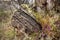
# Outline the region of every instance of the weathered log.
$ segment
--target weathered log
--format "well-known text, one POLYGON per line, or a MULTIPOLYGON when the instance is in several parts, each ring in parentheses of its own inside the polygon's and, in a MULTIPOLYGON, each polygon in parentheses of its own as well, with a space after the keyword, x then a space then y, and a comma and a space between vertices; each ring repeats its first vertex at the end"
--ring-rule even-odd
POLYGON ((41 31, 42 28, 40 24, 39 23, 38 24, 36 20, 29 15, 24 12, 24 11, 21 10, 17 12, 13 15, 12 20, 12 25, 13 27, 18 29, 25 28, 26 30, 25 31, 26 33, 35 32, 41 31))

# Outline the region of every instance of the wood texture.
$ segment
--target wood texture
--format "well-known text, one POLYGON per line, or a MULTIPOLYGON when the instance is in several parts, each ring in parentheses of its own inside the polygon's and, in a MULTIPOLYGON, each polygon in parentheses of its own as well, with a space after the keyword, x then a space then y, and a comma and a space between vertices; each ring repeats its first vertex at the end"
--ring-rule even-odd
POLYGON ((32 18, 32 17, 21 10, 17 12, 13 15, 12 20, 12 26, 15 28, 19 29, 24 28, 26 33, 35 32, 37 32, 41 30, 42 28, 40 24, 39 23, 38 24, 36 20, 32 18))

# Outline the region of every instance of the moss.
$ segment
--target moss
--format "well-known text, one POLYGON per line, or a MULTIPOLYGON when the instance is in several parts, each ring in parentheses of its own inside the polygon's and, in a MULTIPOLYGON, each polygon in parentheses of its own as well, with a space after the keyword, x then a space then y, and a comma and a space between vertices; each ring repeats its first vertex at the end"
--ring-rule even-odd
POLYGON ((8 16, 3 10, 0 10, 0 21, 1 23, 4 19, 5 21, 8 16))
POLYGON ((10 38, 14 37, 15 33, 14 30, 6 30, 5 32, 5 36, 9 38, 10 38))

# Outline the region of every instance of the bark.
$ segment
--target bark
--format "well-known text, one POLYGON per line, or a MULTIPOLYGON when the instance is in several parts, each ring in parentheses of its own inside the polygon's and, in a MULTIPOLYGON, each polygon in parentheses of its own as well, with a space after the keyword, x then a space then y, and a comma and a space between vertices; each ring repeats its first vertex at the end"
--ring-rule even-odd
POLYGON ((26 28, 24 29, 26 29, 26 33, 35 32, 41 31, 42 27, 41 28, 41 24, 37 23, 37 21, 29 15, 23 11, 21 9, 20 11, 15 13, 12 18, 12 26, 18 29, 26 28))

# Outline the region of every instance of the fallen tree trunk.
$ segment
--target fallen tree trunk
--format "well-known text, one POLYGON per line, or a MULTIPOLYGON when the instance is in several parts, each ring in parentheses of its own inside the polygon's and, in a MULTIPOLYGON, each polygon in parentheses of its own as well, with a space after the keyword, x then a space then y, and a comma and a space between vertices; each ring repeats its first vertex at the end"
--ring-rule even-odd
POLYGON ((21 10, 17 12, 13 15, 12 20, 12 26, 18 29, 24 28, 24 30, 25 28, 27 32, 25 33, 36 32, 37 32, 41 30, 42 28, 40 24, 39 23, 38 24, 36 20, 26 13, 23 11, 21 10))

